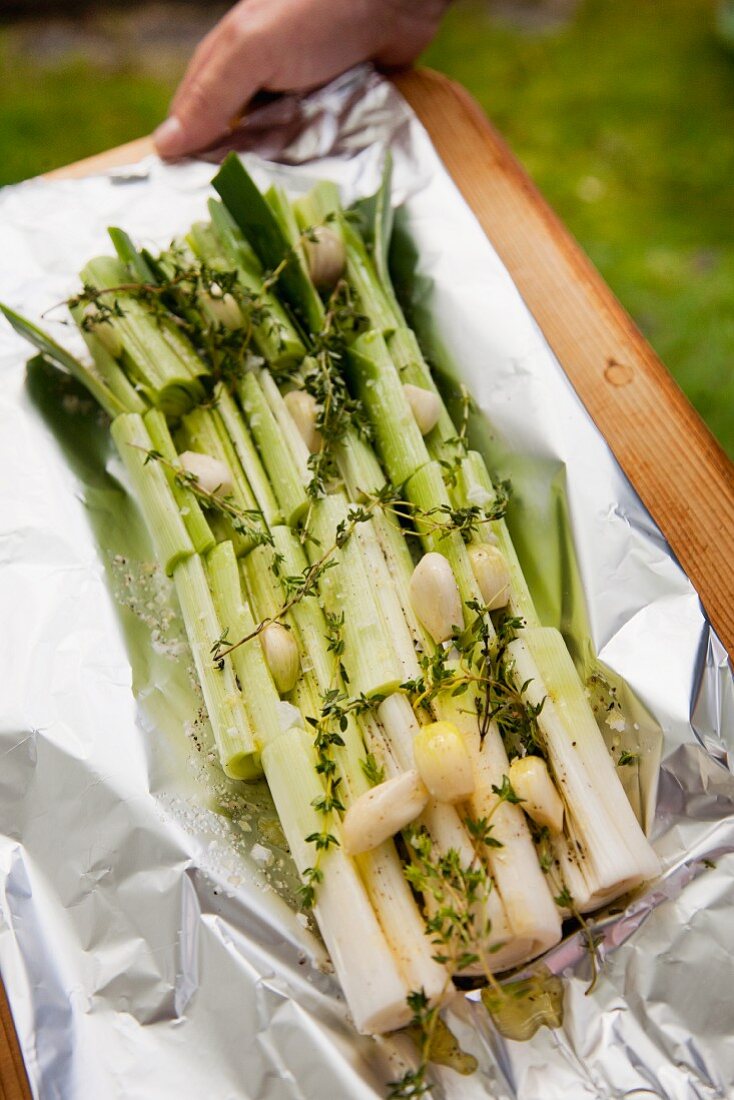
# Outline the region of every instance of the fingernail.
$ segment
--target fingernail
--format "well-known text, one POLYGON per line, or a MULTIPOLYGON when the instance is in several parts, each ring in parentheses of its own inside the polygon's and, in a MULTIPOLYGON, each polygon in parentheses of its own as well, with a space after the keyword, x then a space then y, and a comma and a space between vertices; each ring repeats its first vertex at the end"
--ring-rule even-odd
POLYGON ((172 116, 167 119, 154 131, 153 138, 157 150, 161 156, 173 156, 181 151, 184 131, 181 123, 176 116, 172 116))

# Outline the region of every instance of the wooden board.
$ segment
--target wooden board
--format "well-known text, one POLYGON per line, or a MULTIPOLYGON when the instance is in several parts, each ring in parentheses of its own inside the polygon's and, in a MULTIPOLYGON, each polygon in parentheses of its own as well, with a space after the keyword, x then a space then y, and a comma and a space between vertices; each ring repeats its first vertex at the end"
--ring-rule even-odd
MULTIPOLYGON (((498 252, 579 395, 694 584, 711 619, 730 655, 734 655, 734 570, 730 548, 734 539, 734 467, 575 241, 554 214, 468 92, 440 74, 423 69, 397 75, 394 82, 421 119, 454 180, 498 252)), ((27 1100, 30 1096, 5 999, 0 1000, 0 1100, 27 1100)), ((48 174, 52 178, 74 178, 133 162, 153 150, 150 138, 144 138, 48 174)))
POLYGON ((0 982, 0 1100, 31 1100, 31 1094, 10 1011, 4 988, 0 982))

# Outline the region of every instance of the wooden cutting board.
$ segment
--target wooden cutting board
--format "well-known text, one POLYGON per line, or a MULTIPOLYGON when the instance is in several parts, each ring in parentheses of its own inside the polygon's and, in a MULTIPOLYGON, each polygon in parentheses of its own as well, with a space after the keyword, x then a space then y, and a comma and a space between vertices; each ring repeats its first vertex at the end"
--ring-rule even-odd
MULTIPOLYGON (((420 69, 396 75, 393 80, 425 126, 441 158, 496 249, 580 397, 689 576, 731 658, 734 651, 734 467, 569 232, 562 225, 476 103, 463 88, 436 72, 420 69)), ((0 1100, 29 1100, 30 1094, 6 1000, 0 996, 0 1100)), ((50 173, 51 178, 78 177, 135 161, 152 150, 151 138, 144 138, 50 173)))

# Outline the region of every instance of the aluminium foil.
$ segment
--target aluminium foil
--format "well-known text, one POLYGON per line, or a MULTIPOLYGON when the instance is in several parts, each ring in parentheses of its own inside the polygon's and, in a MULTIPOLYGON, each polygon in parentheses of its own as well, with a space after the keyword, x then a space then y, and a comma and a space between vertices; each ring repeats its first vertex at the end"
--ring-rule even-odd
MULTIPOLYGON (((185 638, 168 583, 151 563, 151 549, 100 413, 77 387, 35 362, 26 371, 27 347, 3 324, 0 331, 0 963, 34 1097, 46 1100, 259 1100, 378 1100, 413 1057, 405 1036, 368 1039, 355 1034, 319 939, 294 907, 295 876, 265 786, 232 783, 217 768, 185 638)), ((309 97, 283 99, 259 110, 236 137, 258 181, 276 180, 295 195, 323 176, 337 181, 347 202, 375 191, 387 148, 394 159, 394 201, 399 208, 393 254, 397 282, 419 336, 451 386, 464 381, 479 404, 471 429, 496 475, 512 479, 511 527, 545 625, 559 626, 595 691, 604 736, 640 758, 625 777, 627 790, 664 863, 662 880, 596 921, 604 974, 588 996, 590 962, 580 935, 570 935, 544 962, 564 980, 564 1024, 522 1043, 501 1039, 474 995, 457 999, 448 1022, 479 1068, 471 1077, 437 1068, 433 1095, 451 1100, 580 1100, 615 1097, 712 1100, 734 1095, 734 776, 734 691, 730 665, 687 578, 580 403, 499 259, 449 177, 418 120, 389 83, 362 66, 309 97)), ((82 263, 108 248, 106 226, 119 224, 149 247, 163 246, 205 212, 212 166, 201 161, 166 166, 153 158, 81 180, 33 180, 0 192, 0 299, 35 319, 74 292, 82 263)), ((61 309, 52 309, 44 322, 62 343, 82 350, 61 309)))

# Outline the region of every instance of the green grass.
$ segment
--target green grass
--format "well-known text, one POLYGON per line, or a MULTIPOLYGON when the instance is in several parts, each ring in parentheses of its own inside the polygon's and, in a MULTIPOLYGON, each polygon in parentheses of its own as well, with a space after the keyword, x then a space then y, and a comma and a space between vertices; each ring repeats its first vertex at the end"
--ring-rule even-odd
MULTIPOLYGON (((424 60, 462 82, 477 98, 663 359, 728 453, 734 457, 734 133, 734 59, 715 40, 713 0, 587 0, 567 27, 533 34, 490 18, 491 7, 475 1, 454 6, 424 60)), ((0 183, 12 182, 147 133, 162 119, 176 80, 170 62, 161 74, 126 63, 124 67, 97 66, 82 58, 40 64, 12 49, 12 33, 0 32, 0 183)))
POLYGON ((175 82, 165 82, 130 67, 110 69, 96 65, 82 58, 73 58, 54 64, 35 64, 27 57, 21 59, 15 51, 4 47, 0 36, 0 69, 4 77, 0 84, 0 185, 18 181, 133 139, 151 131, 163 119, 175 82))
POLYGON ((474 94, 629 311, 730 456, 734 457, 734 58, 715 39, 713 4, 702 0, 588 0, 575 20, 563 29, 535 36, 489 20, 486 5, 462 4, 450 11, 441 34, 426 54, 426 61, 460 81, 474 94))

